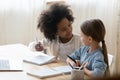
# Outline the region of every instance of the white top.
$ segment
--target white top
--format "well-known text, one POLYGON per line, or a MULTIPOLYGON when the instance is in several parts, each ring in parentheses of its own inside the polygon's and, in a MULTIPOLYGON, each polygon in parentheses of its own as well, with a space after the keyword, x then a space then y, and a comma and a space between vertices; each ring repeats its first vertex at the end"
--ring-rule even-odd
POLYGON ((59 46, 59 50, 58 51, 59 55, 58 53, 59 59, 60 59, 65 61, 67 57, 67 55, 68 55, 74 51, 75 49, 75 40, 74 42, 75 37, 74 35, 70 41, 66 43, 61 43, 60 41, 59 46))
MULTIPOLYGON (((79 35, 75 34, 73 34, 73 38, 68 42, 66 43, 62 43, 58 40, 60 39, 58 37, 57 40, 50 41, 44 38, 45 39, 41 39, 43 40, 41 41, 45 48, 46 46, 47 49, 47 53, 51 55, 55 56, 61 60, 65 61, 67 57, 67 55, 71 54, 73 52, 81 46, 80 37, 79 35)), ((28 46, 31 47, 31 45, 28 46)))

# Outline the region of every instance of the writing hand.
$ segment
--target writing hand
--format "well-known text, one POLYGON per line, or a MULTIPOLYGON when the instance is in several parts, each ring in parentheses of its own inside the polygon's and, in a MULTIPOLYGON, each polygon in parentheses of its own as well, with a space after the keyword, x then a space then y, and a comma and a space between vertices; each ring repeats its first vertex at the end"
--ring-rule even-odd
POLYGON ((35 49, 38 51, 40 51, 44 50, 44 49, 41 43, 39 42, 35 45, 35 49))
POLYGON ((81 63, 80 65, 80 60, 76 60, 76 63, 77 67, 80 67, 81 63))
POLYGON ((76 62, 70 58, 68 57, 66 60, 67 64, 69 64, 72 68, 77 67, 76 62))

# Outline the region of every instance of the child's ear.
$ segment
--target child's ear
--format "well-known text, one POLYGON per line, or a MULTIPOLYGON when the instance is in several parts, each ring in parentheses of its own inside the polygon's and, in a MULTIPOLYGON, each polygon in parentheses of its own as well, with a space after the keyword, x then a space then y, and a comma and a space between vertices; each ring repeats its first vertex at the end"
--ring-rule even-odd
POLYGON ((89 42, 91 43, 93 39, 91 38, 93 37, 89 36, 89 42))

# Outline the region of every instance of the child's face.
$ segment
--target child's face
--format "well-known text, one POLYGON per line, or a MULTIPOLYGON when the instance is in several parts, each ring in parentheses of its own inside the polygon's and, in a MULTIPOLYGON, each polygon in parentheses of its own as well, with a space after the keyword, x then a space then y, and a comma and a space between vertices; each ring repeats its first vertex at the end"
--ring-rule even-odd
POLYGON ((71 22, 69 22, 67 18, 63 18, 58 24, 57 27, 58 25, 57 30, 57 35, 59 35, 59 37, 63 38, 68 39, 72 37, 72 29, 71 22))
POLYGON ((81 30, 80 32, 80 38, 83 45, 87 46, 91 45, 90 44, 91 37, 90 36, 86 36, 81 30))

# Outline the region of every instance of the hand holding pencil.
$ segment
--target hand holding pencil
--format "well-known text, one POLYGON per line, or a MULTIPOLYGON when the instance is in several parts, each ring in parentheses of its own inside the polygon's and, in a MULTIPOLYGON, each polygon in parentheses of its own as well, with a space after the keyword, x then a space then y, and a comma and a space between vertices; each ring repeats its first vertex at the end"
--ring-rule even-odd
POLYGON ((37 51, 41 51, 44 50, 44 49, 42 45, 40 41, 39 43, 37 38, 35 38, 35 48, 37 51))
POLYGON ((67 61, 67 62, 71 67, 72 68, 79 67, 80 71, 81 70, 85 67, 87 66, 88 62, 84 62, 83 64, 80 64, 80 60, 74 60, 72 57, 68 56, 66 57, 68 57, 66 61, 67 61))
POLYGON ((68 57, 66 61, 72 68, 77 67, 81 66, 80 65, 80 60, 75 60, 68 55, 66 56, 68 57))

